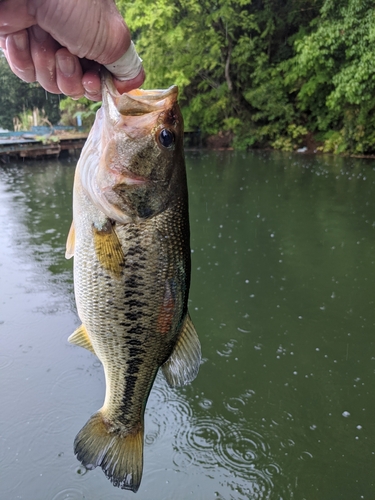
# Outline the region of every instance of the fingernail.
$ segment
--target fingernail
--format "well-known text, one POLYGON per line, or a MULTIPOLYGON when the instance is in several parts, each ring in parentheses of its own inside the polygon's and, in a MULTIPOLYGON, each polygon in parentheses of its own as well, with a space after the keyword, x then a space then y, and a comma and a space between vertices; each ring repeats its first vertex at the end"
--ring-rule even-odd
POLYGON ((48 38, 49 34, 37 25, 35 25, 31 27, 31 28, 33 36, 37 42, 44 42, 48 38))
POLYGON ((22 51, 26 50, 28 47, 28 37, 26 33, 17 33, 19 34, 8 35, 12 38, 17 50, 22 51))
POLYGON ((57 54, 56 59, 57 65, 59 69, 65 76, 69 77, 73 75, 75 71, 75 62, 73 57, 62 55, 57 54))
POLYGON ((88 91, 84 86, 85 91, 85 95, 87 95, 91 97, 99 97, 101 94, 101 92, 92 91, 88 91))

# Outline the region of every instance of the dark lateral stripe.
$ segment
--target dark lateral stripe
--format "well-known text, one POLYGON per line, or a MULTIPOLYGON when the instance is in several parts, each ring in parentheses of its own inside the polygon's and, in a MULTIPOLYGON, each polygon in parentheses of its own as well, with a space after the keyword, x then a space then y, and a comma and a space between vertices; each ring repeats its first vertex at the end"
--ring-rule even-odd
POLYGON ((125 265, 125 269, 133 269, 135 271, 141 269, 145 269, 145 265, 142 264, 137 262, 132 262, 134 263, 126 263, 125 265))
POLYGON ((133 311, 125 313, 125 317, 129 320, 132 321, 136 321, 146 315, 144 313, 142 310, 137 310, 139 311, 133 311))
POLYGON ((127 370, 127 374, 132 375, 133 375, 139 372, 140 366, 142 364, 142 360, 139 358, 135 358, 131 360, 130 359, 127 370))
POLYGON ((132 288, 136 288, 140 286, 140 284, 139 282, 144 280, 142 276, 138 275, 133 275, 125 279, 125 288, 127 287, 132 288))
POLYGON ((127 250, 126 255, 127 256, 132 256, 137 255, 135 254, 141 255, 144 253, 144 249, 140 246, 138 245, 134 247, 131 247, 127 250))
POLYGON ((133 361, 133 359, 132 358, 137 356, 140 354, 145 354, 146 351, 143 349, 136 347, 130 347, 129 350, 129 354, 131 358, 129 360, 129 366, 133 361))
MULTIPOLYGON (((125 389, 123 399, 123 405, 125 408, 130 405, 131 405, 131 400, 134 394, 135 390, 135 385, 137 380, 137 376, 129 374, 125 375, 125 389)), ((130 365, 129 363, 128 369, 132 365, 130 365)), ((128 374, 128 370, 127 371, 128 374)))
POLYGON ((127 345, 137 346, 141 346, 142 344, 142 342, 140 340, 133 338, 129 336, 126 336, 125 338, 127 342, 126 341, 127 345))
MULTIPOLYGON (((131 357, 128 362, 125 378, 125 387, 121 407, 122 412, 130 417, 133 405, 132 399, 134 395, 136 383, 138 378, 137 375, 143 362, 142 358, 136 357, 131 357)), ((140 351, 144 351, 135 348, 131 348, 140 351)), ((130 418, 126 418, 126 420, 130 420, 130 418)))
POLYGON ((126 290, 125 293, 125 298, 129 298, 135 295, 140 296, 144 296, 144 292, 143 292, 139 290, 126 290))
POLYGON ((132 299, 126 302, 127 307, 128 306, 131 307, 139 307, 139 308, 147 305, 146 303, 136 299, 132 299))
POLYGON ((130 334, 135 334, 139 335, 143 333, 143 329, 142 325, 138 324, 137 324, 133 326, 128 330, 126 331, 130 334))

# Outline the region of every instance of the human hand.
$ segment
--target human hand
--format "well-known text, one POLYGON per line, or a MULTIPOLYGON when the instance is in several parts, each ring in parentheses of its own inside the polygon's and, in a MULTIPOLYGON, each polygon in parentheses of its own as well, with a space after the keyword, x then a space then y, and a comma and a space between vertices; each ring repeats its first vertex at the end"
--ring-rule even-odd
POLYGON ((18 77, 27 82, 37 81, 50 93, 61 93, 76 98, 85 96, 92 100, 101 100, 100 64, 109 65, 109 69, 115 76, 121 74, 121 79, 114 78, 115 84, 120 93, 137 88, 144 82, 145 76, 140 60, 132 53, 131 39, 130 32, 112 0, 11 0, 1 0, 0 5, 0 44, 12 70, 18 77), (125 66, 119 67, 116 61, 125 58, 125 66), (132 61, 132 67, 129 66, 129 57, 132 61))

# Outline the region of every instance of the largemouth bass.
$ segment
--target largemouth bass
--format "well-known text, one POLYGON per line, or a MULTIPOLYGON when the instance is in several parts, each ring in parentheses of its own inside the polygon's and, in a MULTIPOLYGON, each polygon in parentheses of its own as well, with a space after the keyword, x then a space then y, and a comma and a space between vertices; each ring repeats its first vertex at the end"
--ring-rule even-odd
POLYGON ((100 466, 115 486, 136 492, 140 484, 143 466, 144 410, 157 372, 160 366, 169 385, 175 387, 189 383, 197 376, 201 358, 200 344, 187 307, 190 279, 190 262, 188 198, 183 149, 183 121, 177 102, 178 89, 174 86, 166 90, 143 91, 138 89, 122 96, 116 91, 109 73, 102 77, 103 102, 77 165, 73 195, 73 221, 67 243, 67 257, 74 255, 74 287, 78 313, 83 324, 69 337, 69 341, 92 351, 103 364, 106 383, 105 401, 101 409, 91 417, 76 437, 73 447, 78 458, 88 470, 100 466))

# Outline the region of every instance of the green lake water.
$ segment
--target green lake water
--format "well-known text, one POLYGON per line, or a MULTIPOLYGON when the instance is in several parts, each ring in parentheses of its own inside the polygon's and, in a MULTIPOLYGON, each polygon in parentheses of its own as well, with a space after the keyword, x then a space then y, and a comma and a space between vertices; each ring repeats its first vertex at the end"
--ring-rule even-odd
POLYGON ((75 161, 27 162, 0 166, 0 498, 6 500, 120 499, 155 500, 334 500, 375 499, 375 161, 271 153, 187 152, 192 242, 192 284, 189 307, 202 343, 203 361, 198 377, 190 386, 176 390, 169 389, 161 374, 157 378, 146 408, 144 474, 138 494, 114 488, 99 468, 89 472, 80 466, 73 453, 73 439, 89 417, 103 404, 104 377, 101 365, 90 352, 67 343, 67 338, 79 324, 73 296, 72 262, 64 259, 65 243, 71 220, 71 195, 75 161))

